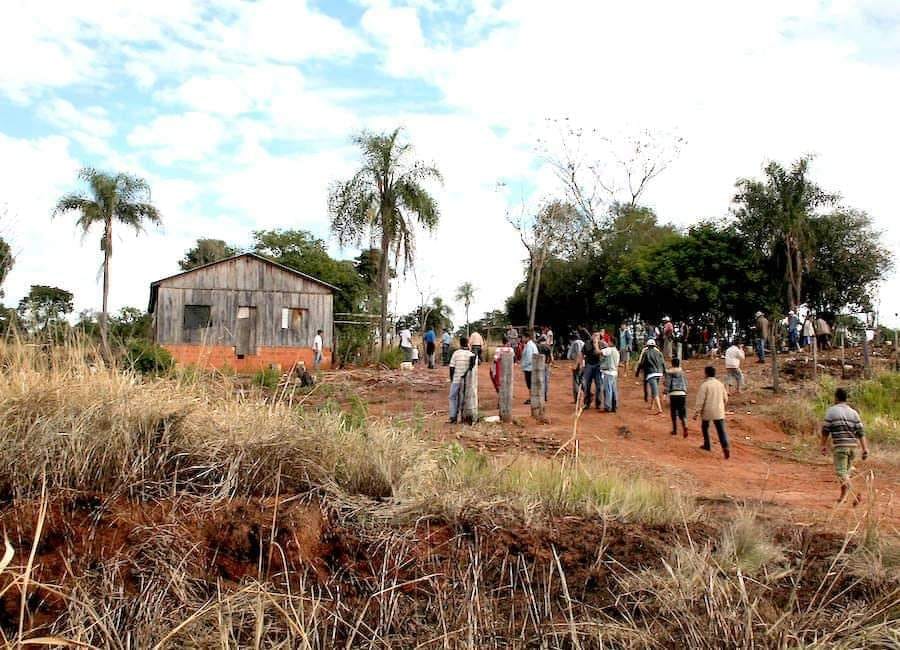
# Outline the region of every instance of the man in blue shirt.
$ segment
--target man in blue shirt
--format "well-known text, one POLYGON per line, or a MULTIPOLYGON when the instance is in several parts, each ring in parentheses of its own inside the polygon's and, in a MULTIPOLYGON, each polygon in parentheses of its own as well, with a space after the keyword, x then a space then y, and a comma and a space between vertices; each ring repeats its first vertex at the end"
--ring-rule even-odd
POLYGON ((426 348, 426 354, 428 366, 429 369, 435 369, 435 351, 436 335, 432 326, 426 332, 423 338, 426 348))
MULTIPOLYGON (((538 354, 538 350, 537 346, 533 340, 531 331, 526 331, 524 335, 524 345, 521 360, 521 365, 525 378, 526 385, 530 395, 532 380, 533 361, 534 356, 538 354)), ((527 404, 531 404, 530 397, 523 403, 527 404)))

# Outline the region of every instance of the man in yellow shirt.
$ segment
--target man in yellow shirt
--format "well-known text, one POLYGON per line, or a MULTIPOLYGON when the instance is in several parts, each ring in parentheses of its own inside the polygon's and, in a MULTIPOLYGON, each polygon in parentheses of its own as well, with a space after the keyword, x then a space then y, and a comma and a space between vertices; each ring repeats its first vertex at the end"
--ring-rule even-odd
POLYGON ((709 434, 709 426, 711 421, 715 426, 725 459, 730 459, 730 446, 724 424, 725 410, 728 399, 728 393, 722 382, 715 378, 716 370, 715 366, 706 366, 705 371, 706 379, 700 386, 697 396, 694 420, 700 417, 702 421, 701 426, 704 442, 701 448, 707 451, 711 451, 711 446, 709 434))

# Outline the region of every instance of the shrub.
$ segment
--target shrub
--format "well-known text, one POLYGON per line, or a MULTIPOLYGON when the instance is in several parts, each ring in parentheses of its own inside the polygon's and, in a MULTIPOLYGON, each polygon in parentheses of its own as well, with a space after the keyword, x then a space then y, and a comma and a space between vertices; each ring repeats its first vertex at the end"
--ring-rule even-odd
POLYGON ((126 365, 135 371, 146 375, 151 374, 156 375, 168 373, 174 366, 174 360, 171 354, 164 348, 150 341, 139 339, 134 339, 128 343, 125 358, 126 365))
POLYGON ((403 351, 398 347, 393 347, 382 351, 379 357, 379 363, 391 369, 399 369, 403 359, 403 351))
POLYGON ((282 377, 281 371, 271 368, 266 368, 255 373, 253 379, 253 384, 271 390, 276 390, 278 387, 282 377))

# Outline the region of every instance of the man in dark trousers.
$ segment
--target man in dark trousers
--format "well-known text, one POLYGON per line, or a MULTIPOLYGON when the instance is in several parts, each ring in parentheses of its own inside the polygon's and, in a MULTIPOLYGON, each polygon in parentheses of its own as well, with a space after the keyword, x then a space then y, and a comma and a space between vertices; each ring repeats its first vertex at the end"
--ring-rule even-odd
POLYGON ((700 386, 697 397, 694 419, 701 418, 702 422, 701 426, 704 442, 701 448, 707 451, 711 451, 711 443, 709 433, 710 422, 714 423, 725 460, 730 459, 730 447, 724 423, 728 393, 723 383, 716 379, 716 368, 708 365, 705 369, 705 380, 700 386))
POLYGON ((656 407, 655 414, 661 414, 662 410, 660 398, 660 383, 665 372, 665 360, 657 345, 656 340, 650 338, 643 350, 636 368, 635 377, 644 374, 645 402, 649 391, 650 403, 650 408, 656 407))
POLYGON ((669 402, 673 436, 677 435, 677 426, 679 419, 682 425, 684 438, 688 437, 688 431, 686 421, 686 406, 688 382, 685 374, 680 366, 680 359, 676 357, 672 362, 672 367, 665 372, 665 390, 669 402))

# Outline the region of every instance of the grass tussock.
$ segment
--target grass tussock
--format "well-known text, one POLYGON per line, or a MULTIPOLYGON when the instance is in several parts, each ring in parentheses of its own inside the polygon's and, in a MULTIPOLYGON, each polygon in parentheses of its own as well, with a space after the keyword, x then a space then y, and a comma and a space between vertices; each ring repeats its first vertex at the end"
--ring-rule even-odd
POLYGON ((654 524, 673 523, 695 518, 696 509, 692 503, 678 492, 659 482, 650 480, 634 473, 628 474, 614 467, 596 462, 567 459, 556 460, 539 457, 493 457, 470 450, 455 444, 448 448, 441 464, 442 473, 439 491, 433 496, 440 501, 442 509, 451 517, 471 504, 480 502, 488 506, 501 502, 512 504, 525 516, 537 512, 553 516, 572 514, 587 516, 614 516, 620 519, 654 524))

